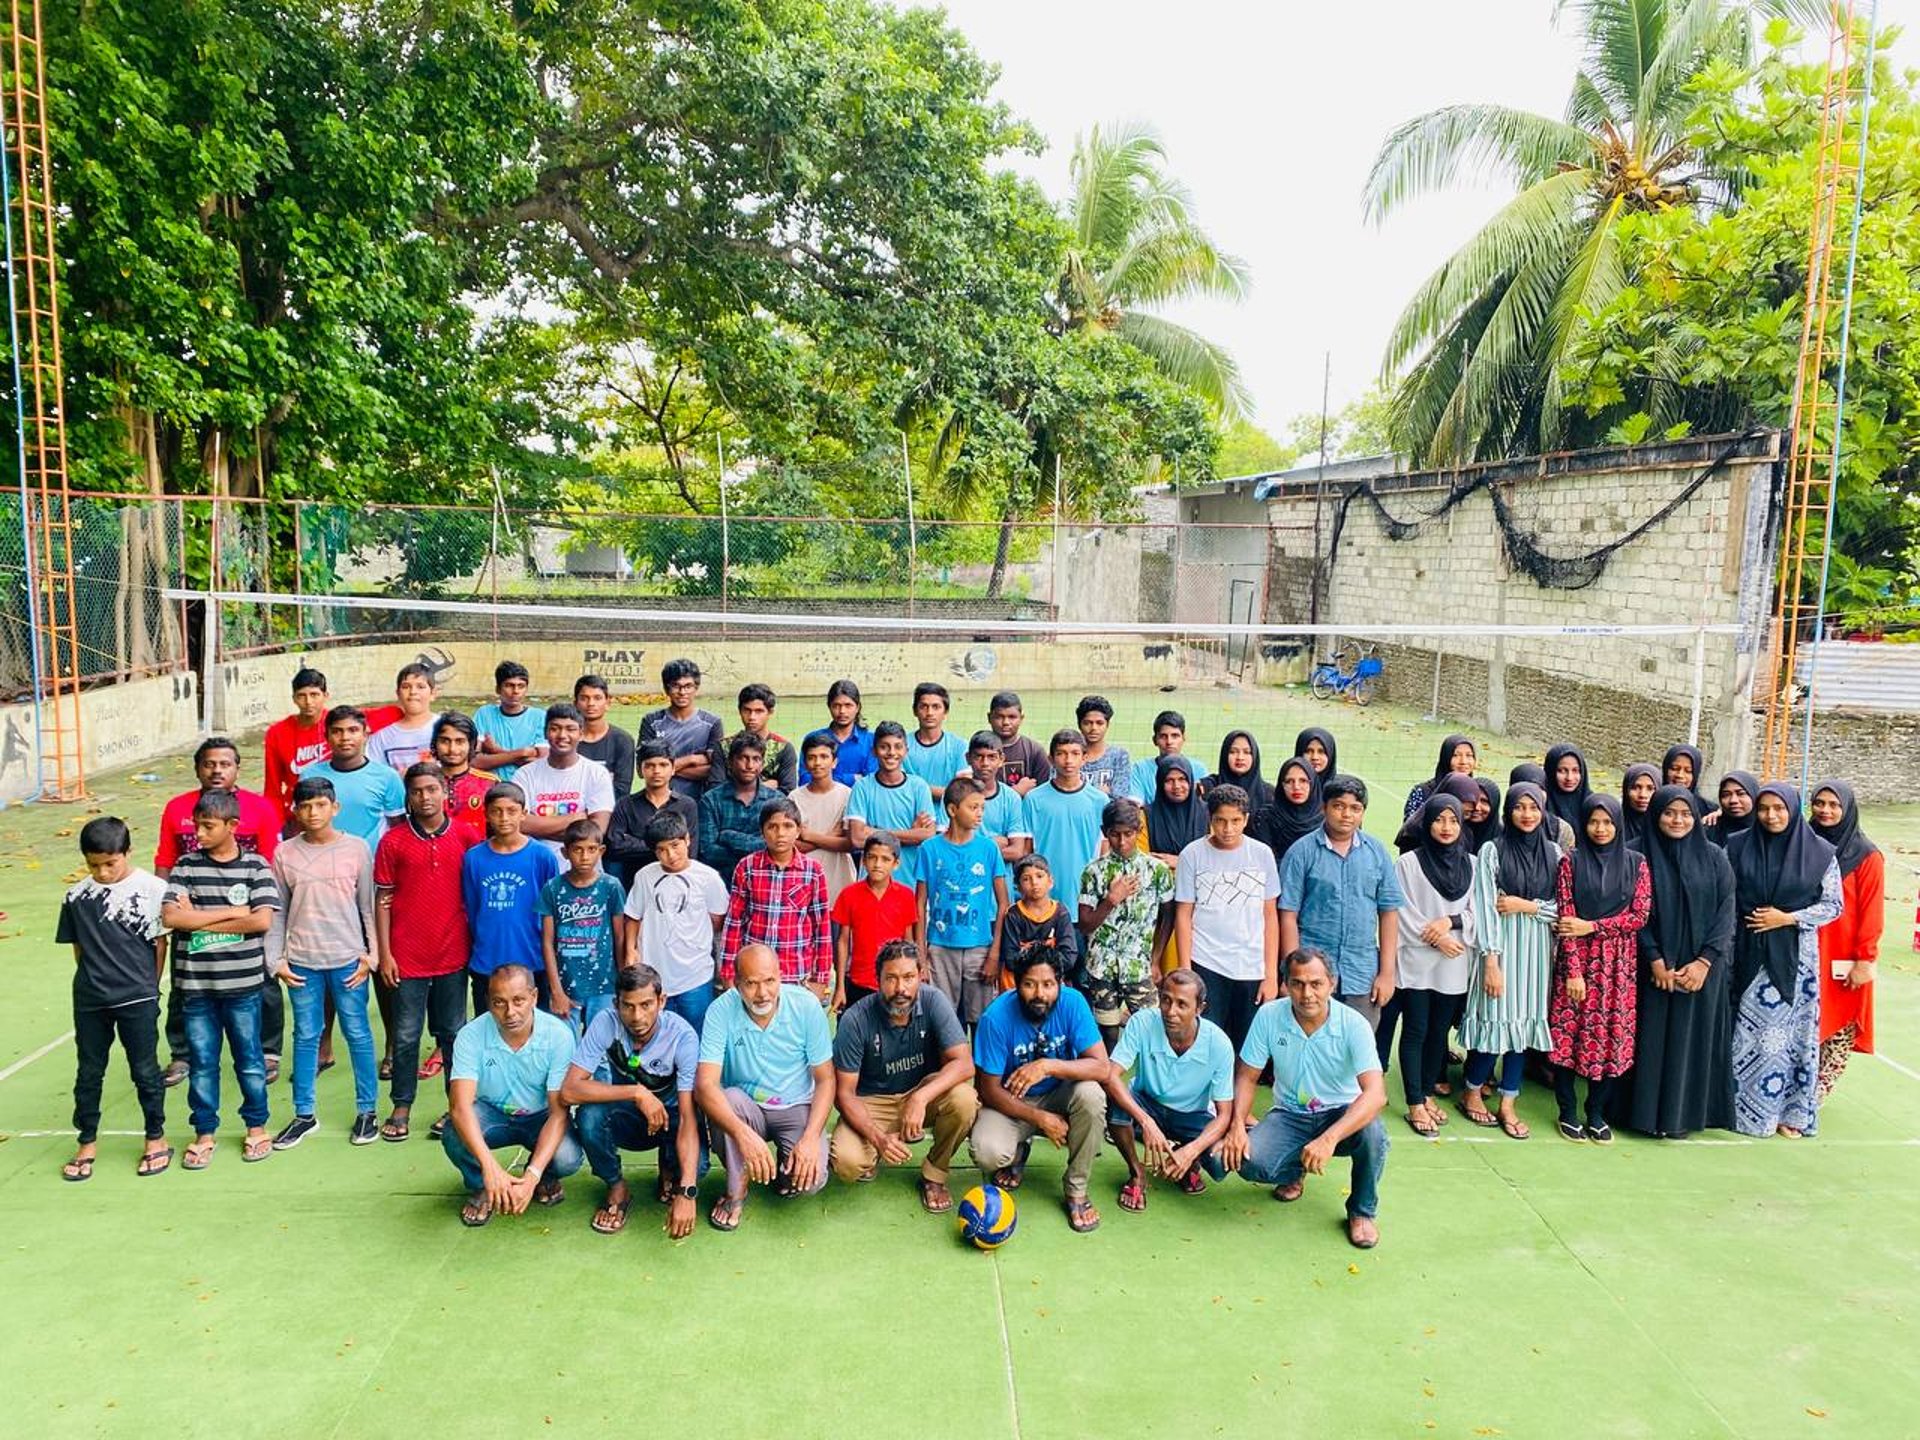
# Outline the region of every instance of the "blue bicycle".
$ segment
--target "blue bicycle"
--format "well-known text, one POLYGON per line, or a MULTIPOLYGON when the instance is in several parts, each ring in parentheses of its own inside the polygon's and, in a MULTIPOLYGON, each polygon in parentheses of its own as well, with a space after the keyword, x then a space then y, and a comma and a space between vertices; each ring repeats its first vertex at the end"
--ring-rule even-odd
POLYGON ((1315 666, 1310 676, 1309 687, 1313 696, 1319 700, 1343 699, 1364 707, 1369 705, 1384 669, 1384 663, 1372 653, 1372 647, 1357 641, 1349 641, 1334 652, 1330 658, 1315 666))

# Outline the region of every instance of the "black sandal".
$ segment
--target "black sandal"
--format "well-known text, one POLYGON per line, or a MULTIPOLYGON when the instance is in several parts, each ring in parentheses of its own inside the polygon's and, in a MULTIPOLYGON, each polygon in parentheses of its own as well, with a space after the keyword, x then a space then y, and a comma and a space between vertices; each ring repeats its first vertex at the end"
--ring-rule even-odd
POLYGON ((63 1181, 75 1183, 91 1180, 97 1156, 72 1159, 63 1165, 61 1173, 63 1181))

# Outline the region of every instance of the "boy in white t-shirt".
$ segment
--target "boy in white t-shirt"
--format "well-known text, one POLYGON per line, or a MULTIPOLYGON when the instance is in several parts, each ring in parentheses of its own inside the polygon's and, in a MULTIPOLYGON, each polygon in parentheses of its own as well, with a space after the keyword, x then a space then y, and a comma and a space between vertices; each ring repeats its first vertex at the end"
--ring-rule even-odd
POLYGON ((685 820, 677 813, 662 810, 649 821, 644 838, 652 847, 656 859, 635 874, 624 910, 630 922, 622 965, 645 963, 660 974, 667 1009, 700 1030, 714 997, 714 940, 726 918, 729 896, 720 875, 710 867, 690 858, 690 832, 685 820))
POLYGON ((1279 877, 1271 847, 1244 836, 1251 806, 1246 790, 1231 784, 1215 784, 1208 793, 1209 834, 1182 849, 1175 872, 1175 938, 1182 963, 1196 969, 1207 986, 1207 1015, 1226 1032, 1238 1052, 1258 1007, 1278 996, 1279 877))

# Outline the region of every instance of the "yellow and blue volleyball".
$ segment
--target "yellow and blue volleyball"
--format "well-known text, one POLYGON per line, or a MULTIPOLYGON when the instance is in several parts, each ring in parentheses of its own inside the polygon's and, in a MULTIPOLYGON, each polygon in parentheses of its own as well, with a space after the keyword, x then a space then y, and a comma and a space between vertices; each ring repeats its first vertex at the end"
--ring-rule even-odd
POLYGON ((960 1199, 956 1213, 962 1237, 983 1250, 997 1249, 1013 1236, 1017 1224, 1016 1206, 1012 1194, 998 1187, 988 1184, 973 1187, 960 1199))

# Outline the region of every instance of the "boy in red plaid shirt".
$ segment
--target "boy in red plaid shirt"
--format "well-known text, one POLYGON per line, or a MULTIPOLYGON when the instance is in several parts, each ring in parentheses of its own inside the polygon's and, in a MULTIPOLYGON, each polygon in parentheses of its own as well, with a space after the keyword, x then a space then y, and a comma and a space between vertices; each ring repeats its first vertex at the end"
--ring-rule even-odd
POLYGON ((730 879, 730 904, 723 935, 719 976, 723 984, 732 985, 736 957, 744 946, 758 942, 772 948, 779 959, 781 982, 806 985, 825 1004, 833 988, 833 959, 825 874, 818 862, 797 850, 801 823, 797 807, 785 796, 766 802, 760 819, 764 849, 750 853, 738 862, 730 879))

